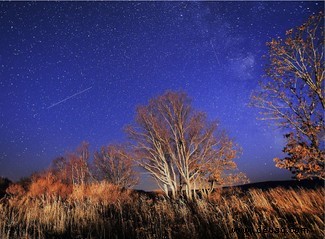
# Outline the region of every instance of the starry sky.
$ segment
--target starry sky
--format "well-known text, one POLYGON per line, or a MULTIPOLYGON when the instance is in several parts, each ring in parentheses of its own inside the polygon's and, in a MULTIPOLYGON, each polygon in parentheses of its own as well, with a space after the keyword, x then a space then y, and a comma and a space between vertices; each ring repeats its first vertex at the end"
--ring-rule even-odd
MULTIPOLYGON (((39 170, 47 168, 53 158, 73 150, 83 141, 89 141, 91 151, 97 150, 102 146, 127 140, 122 127, 133 122, 137 105, 146 104, 149 99, 170 90, 182 90, 188 93, 195 108, 206 112, 210 119, 218 119, 222 128, 242 147, 243 153, 237 161, 240 170, 246 173, 252 182, 271 180, 290 179, 291 173, 275 168, 272 158, 282 155, 281 151, 284 145, 283 132, 258 119, 258 109, 248 107, 250 95, 263 75, 266 61, 262 56, 267 54, 266 42, 279 36, 283 37, 286 30, 301 24, 312 14, 317 13, 323 9, 323 2, 254 2, 0 2, 0 175, 15 180, 39 170)), ((138 188, 147 189, 154 187, 144 175, 138 188)))

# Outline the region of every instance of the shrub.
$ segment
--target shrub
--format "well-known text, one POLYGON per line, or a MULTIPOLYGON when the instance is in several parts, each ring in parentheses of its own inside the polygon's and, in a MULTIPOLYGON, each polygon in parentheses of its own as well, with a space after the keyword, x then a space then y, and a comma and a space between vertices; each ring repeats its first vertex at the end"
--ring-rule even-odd
POLYGON ((59 180, 50 172, 47 172, 42 175, 39 175, 33 178, 31 183, 29 189, 28 195, 32 197, 38 197, 44 195, 54 196, 58 196, 62 198, 65 198, 72 193, 72 186, 67 184, 63 183, 59 180))
POLYGON ((11 197, 16 197, 21 198, 26 192, 24 188, 19 184, 12 184, 6 189, 6 193, 11 197))

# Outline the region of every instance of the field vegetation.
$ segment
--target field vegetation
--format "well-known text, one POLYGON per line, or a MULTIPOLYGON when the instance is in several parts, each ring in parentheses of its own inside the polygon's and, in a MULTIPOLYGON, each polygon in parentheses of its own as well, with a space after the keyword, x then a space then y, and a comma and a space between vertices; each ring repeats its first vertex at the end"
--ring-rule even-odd
POLYGON ((123 189, 104 181, 81 185, 68 185, 55 181, 53 175, 49 174, 41 178, 33 179, 27 190, 18 184, 12 184, 7 189, 7 194, 0 202, 0 238, 6 239, 19 238, 298 238, 324 238, 324 201, 325 191, 323 187, 313 189, 293 188, 287 189, 279 187, 265 190, 255 188, 243 191, 237 188, 217 189, 207 196, 202 195, 194 200, 189 201, 182 197, 176 200, 170 199, 160 192, 146 193, 123 189), (263 233, 264 229, 269 231, 263 233))

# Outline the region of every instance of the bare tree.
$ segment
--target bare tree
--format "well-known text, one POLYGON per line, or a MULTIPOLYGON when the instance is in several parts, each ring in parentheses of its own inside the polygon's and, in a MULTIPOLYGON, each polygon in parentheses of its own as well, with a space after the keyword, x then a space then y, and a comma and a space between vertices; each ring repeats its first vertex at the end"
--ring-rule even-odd
POLYGON ((111 145, 102 148, 99 152, 95 153, 94 160, 94 165, 97 171, 97 175, 99 179, 103 179, 109 182, 119 186, 123 188, 129 188, 134 186, 138 183, 138 178, 134 170, 132 156, 127 150, 126 146, 120 145, 111 145))
POLYGON ((69 165, 66 157, 60 156, 62 157, 58 157, 53 160, 50 167, 50 170, 52 173, 57 179, 62 181, 68 184, 72 182, 71 181, 69 175, 69 165))
POLYGON ((80 146, 77 148, 76 152, 69 153, 64 157, 59 157, 53 160, 51 167, 51 172, 55 175, 57 179, 61 180, 69 184, 84 184, 91 179, 91 175, 89 165, 89 144, 86 142, 82 142, 80 146))
POLYGON ((89 143, 85 142, 82 142, 80 146, 77 149, 75 153, 72 153, 68 155, 68 159, 71 178, 73 184, 85 184, 90 179, 91 175, 89 167, 89 143))
POLYGON ((137 107, 136 124, 127 128, 127 132, 134 141, 135 155, 136 161, 154 177, 161 188, 166 194, 170 191, 173 198, 177 197, 183 185, 184 186, 187 198, 191 200, 196 188, 197 182, 203 179, 207 180, 212 170, 217 171, 222 171, 226 169, 235 169, 236 165, 233 161, 238 152, 238 147, 225 134, 219 130, 216 122, 208 122, 204 113, 194 110, 189 99, 186 94, 175 92, 166 92, 165 94, 151 100, 148 105, 137 107))
POLYGON ((252 94, 252 104, 262 110, 263 120, 274 120, 279 127, 285 129, 289 132, 286 136, 287 140, 287 144, 283 151, 289 155, 283 159, 278 158, 274 159, 277 167, 288 169, 293 172, 297 179, 313 177, 325 178, 324 166, 325 158, 324 144, 323 143, 325 130, 323 121, 325 104, 324 93, 324 33, 323 29, 324 21, 324 17, 323 12, 310 17, 307 22, 297 28, 288 30, 284 40, 279 38, 268 43, 270 64, 266 71, 267 78, 260 83, 260 89, 252 94))

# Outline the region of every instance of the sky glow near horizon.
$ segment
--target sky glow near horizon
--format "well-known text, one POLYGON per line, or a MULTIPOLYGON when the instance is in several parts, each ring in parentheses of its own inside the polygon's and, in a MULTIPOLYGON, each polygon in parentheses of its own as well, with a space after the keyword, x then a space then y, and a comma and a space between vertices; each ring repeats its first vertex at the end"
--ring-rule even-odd
MULTIPOLYGON (((52 159, 74 149, 83 141, 89 141, 92 151, 111 143, 120 142, 126 139, 122 128, 134 120, 136 105, 147 103, 149 99, 170 90, 183 90, 190 96, 194 107, 205 112, 211 120, 218 119, 221 126, 243 149, 243 153, 236 161, 240 170, 246 173, 252 182, 260 181, 289 179, 292 175, 286 171, 275 168, 272 158, 281 156, 284 144, 283 133, 265 122, 257 120, 259 110, 248 107, 249 97, 264 73, 265 58, 261 57, 267 53, 266 42, 278 36, 284 37, 285 31, 301 24, 312 14, 322 10, 322 2, 0 2, 0 175, 15 180, 48 167, 52 159)), ((149 189, 155 188, 148 176, 144 175, 138 188, 149 189)))

